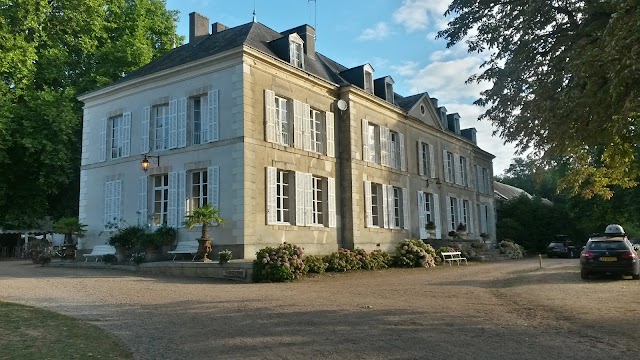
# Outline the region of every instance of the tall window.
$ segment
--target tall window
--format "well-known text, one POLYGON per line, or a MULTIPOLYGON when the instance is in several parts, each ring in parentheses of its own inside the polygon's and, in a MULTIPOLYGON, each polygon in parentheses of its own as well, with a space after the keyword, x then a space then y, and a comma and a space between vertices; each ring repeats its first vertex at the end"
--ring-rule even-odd
POLYGON ((280 143, 283 145, 291 146, 291 126, 288 115, 288 103, 287 99, 282 98, 275 96, 276 116, 276 131, 281 139, 280 143))
POLYGON ((402 227, 403 215, 402 210, 403 208, 402 189, 397 187, 393 187, 393 201, 392 218, 393 224, 392 222, 392 227, 398 228, 402 227))
POLYGON ((399 134, 393 131, 389 131, 389 143, 390 167, 396 169, 400 169, 400 145, 399 134))
POLYGON ((422 160, 420 165, 422 169, 422 174, 426 176, 431 176, 431 172, 430 155, 429 146, 427 143, 421 142, 421 156, 422 160))
POLYGON ((484 190, 485 193, 489 193, 491 188, 489 172, 490 171, 486 168, 482 168, 482 179, 484 190))
POLYGON ((380 217, 384 216, 382 204, 383 197, 382 194, 382 185, 371 183, 371 205, 372 221, 372 225, 375 226, 382 227, 383 225, 382 218, 380 217))
POLYGON ((369 123, 368 128, 369 126, 368 133, 368 141, 369 161, 373 163, 380 163, 380 127, 377 125, 369 123))
POLYGON ((455 183, 455 165, 454 154, 450 152, 447 152, 446 159, 446 170, 447 178, 451 181, 449 182, 455 183))
POLYGON ((324 221, 323 190, 323 179, 319 177, 312 176, 312 225, 324 225, 324 221))
POLYGON ((121 180, 117 180, 113 181, 109 181, 105 183, 105 189, 104 220, 104 224, 105 230, 112 230, 117 228, 120 223, 121 215, 120 209, 122 184, 121 180))
POLYGON ((468 186, 469 185, 468 181, 469 182, 467 170, 467 158, 466 158, 462 156, 459 157, 460 177, 460 184, 464 186, 468 186))
POLYGON ((201 97, 193 97, 192 100, 192 143, 195 145, 204 143, 202 136, 203 117, 203 113, 202 109, 204 105, 204 100, 207 98, 201 97))
POLYGON ((434 222, 435 218, 434 219, 433 204, 433 195, 430 193, 424 193, 425 203, 424 202, 425 209, 424 207, 425 224, 429 222, 434 222))
POLYGON ((470 213, 470 204, 469 200, 463 200, 462 203, 462 222, 466 225, 467 229, 467 231, 470 231, 471 218, 470 213))
POLYGON ((322 116, 320 112, 312 109, 310 111, 310 120, 311 144, 312 148, 311 150, 317 153, 323 153, 324 151, 323 147, 324 139, 324 129, 322 116))
POLYGON ((168 195, 169 191, 168 180, 168 173, 163 175, 154 176, 154 200, 153 198, 154 206, 154 215, 153 217, 155 226, 160 226, 168 223, 168 195))
POLYGON ((290 172, 278 169, 277 171, 276 188, 276 221, 283 223, 290 223, 290 191, 291 177, 292 173, 290 172))
POLYGON ((450 215, 450 230, 456 230, 456 229, 459 222, 458 216, 459 218, 458 207, 458 199, 451 196, 449 205, 450 215))
POLYGON ((154 127, 155 131, 154 144, 154 150, 164 150, 169 148, 169 107, 168 103, 163 105, 155 106, 153 109, 154 127))
POLYGON ((125 128, 124 119, 122 115, 120 115, 110 119, 111 121, 111 158, 114 159, 119 158, 124 156, 124 150, 125 128))
POLYGON ((208 173, 205 169, 200 171, 195 171, 190 174, 190 179, 189 188, 190 192, 189 197, 189 211, 191 212, 196 209, 204 205, 208 204, 208 173))

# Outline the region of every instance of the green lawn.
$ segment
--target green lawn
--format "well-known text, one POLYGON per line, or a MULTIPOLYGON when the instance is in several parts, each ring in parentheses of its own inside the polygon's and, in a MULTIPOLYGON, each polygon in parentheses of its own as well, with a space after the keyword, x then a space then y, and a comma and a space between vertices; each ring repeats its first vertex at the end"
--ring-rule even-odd
POLYGON ((73 318, 37 308, 10 303, 0 302, 0 359, 20 360, 51 359, 133 359, 131 352, 115 338, 98 327, 73 318))

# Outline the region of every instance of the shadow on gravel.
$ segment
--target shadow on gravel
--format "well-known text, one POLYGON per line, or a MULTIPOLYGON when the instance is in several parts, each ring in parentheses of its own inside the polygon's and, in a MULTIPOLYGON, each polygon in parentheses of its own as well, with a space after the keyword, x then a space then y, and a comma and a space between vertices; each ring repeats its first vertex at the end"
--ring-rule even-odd
POLYGON ((359 308, 348 310, 322 310, 278 309, 258 303, 249 308, 245 304, 230 302, 225 305, 213 302, 181 301, 164 305, 142 306, 138 308, 104 307, 86 307, 80 311, 93 321, 124 339, 131 345, 140 359, 177 358, 203 359, 207 358, 230 359, 436 359, 452 358, 453 350, 456 358, 489 359, 540 359, 540 348, 557 358, 570 359, 582 359, 580 348, 590 348, 589 357, 593 359, 603 358, 611 354, 626 354, 627 347, 613 342, 600 342, 594 346, 590 341, 578 339, 567 345, 562 334, 554 330, 503 323, 498 319, 491 323, 453 316, 444 317, 437 309, 430 309, 426 303, 424 310, 359 308))

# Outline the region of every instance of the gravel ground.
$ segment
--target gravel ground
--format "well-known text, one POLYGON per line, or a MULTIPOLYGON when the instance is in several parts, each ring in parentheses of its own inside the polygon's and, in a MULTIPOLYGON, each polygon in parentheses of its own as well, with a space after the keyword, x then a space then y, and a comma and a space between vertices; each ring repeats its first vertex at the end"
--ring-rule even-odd
POLYGON ((606 278, 580 281, 578 259, 544 259, 543 269, 539 269, 537 258, 429 269, 394 269, 382 271, 324 275, 293 283, 277 284, 245 284, 203 279, 142 276, 116 270, 43 267, 20 261, 0 261, 0 300, 38 306, 89 321, 118 336, 138 359, 494 359, 637 359, 640 339, 640 281, 606 278))

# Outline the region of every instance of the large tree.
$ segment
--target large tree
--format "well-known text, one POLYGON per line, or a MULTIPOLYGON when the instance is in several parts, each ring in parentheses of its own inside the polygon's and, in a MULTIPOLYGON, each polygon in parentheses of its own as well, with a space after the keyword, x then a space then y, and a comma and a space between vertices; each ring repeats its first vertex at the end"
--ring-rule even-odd
POLYGON ((112 82, 167 52, 183 40, 176 32, 177 12, 167 10, 165 0, 0 0, 0 123, 0 226, 29 226, 45 215, 75 215, 77 211, 81 141, 82 104, 75 99, 77 95, 112 82))
POLYGON ((481 72, 471 77, 469 81, 489 81, 493 86, 482 93, 476 104, 488 107, 480 119, 490 120, 504 140, 515 144, 521 154, 531 149, 540 166, 564 162, 568 169, 558 186, 590 198, 596 194, 607 199, 613 195, 612 186, 627 188, 637 186, 639 171, 638 155, 640 111, 640 2, 635 0, 453 0, 445 15, 452 17, 447 28, 437 35, 447 40, 448 48, 464 40, 470 52, 482 52, 488 55, 481 72))

